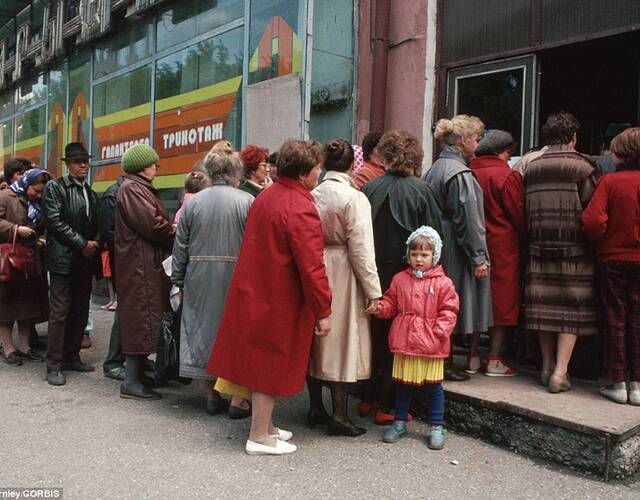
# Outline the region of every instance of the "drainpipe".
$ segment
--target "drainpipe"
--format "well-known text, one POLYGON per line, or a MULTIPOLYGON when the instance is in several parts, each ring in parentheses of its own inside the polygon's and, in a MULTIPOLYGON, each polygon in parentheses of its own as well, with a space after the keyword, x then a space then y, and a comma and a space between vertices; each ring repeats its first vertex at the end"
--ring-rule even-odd
POLYGON ((375 25, 372 38, 373 56, 370 130, 377 130, 384 131, 385 127, 386 97, 389 38, 390 12, 390 0, 375 0, 375 7, 373 13, 375 25))

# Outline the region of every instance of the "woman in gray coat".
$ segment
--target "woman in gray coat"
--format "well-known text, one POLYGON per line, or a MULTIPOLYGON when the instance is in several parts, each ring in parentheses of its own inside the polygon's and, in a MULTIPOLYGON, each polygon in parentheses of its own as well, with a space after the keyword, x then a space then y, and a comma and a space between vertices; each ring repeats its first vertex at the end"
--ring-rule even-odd
MULTIPOLYGON (((213 185, 190 197, 186 203, 179 221, 173 251, 171 281, 183 291, 180 343, 180 376, 203 379, 212 382, 205 370, 221 319, 229 285, 233 275, 243 236, 248 212, 254 197, 236 188, 241 180, 243 165, 238 153, 221 152, 208 154, 204 164, 213 185)), ((224 410, 228 403, 213 388, 211 382, 207 404, 207 412, 214 414, 224 410)), ((232 401, 232 409, 246 417, 250 415, 246 401, 232 401)))
MULTIPOLYGON (((493 322, 490 281, 488 277, 490 262, 485 236, 485 222, 482 190, 467 164, 473 157, 478 144, 479 135, 483 132, 484 125, 479 118, 466 115, 457 115, 450 119, 442 119, 437 122, 434 137, 445 143, 438 159, 427 172, 425 179, 432 189, 443 211, 443 248, 442 263, 447 275, 454 283, 460 299, 460 310, 454 334, 474 334, 466 369, 467 373, 475 373, 479 368, 479 359, 476 348, 479 332, 486 332, 493 322)), ((449 380, 467 380, 468 376, 452 371, 450 362, 444 377, 449 380)))

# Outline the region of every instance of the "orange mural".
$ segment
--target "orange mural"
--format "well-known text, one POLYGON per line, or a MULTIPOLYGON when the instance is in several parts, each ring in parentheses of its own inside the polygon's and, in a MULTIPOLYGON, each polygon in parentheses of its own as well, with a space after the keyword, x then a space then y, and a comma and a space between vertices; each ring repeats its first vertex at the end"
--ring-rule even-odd
POLYGON ((50 117, 48 126, 49 134, 48 158, 47 156, 46 166, 50 174, 55 178, 59 177, 62 173, 63 164, 61 159, 64 149, 64 111, 61 104, 56 102, 50 112, 50 117))

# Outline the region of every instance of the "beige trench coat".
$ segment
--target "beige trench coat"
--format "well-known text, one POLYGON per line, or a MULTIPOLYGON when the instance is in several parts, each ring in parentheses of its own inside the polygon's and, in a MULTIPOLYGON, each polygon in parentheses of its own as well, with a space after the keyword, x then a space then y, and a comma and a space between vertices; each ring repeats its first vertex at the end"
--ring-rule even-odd
POLYGON ((314 337, 309 366, 309 375, 325 381, 352 382, 369 378, 371 369, 371 344, 369 318, 364 312, 368 300, 381 297, 382 293, 376 266, 370 204, 365 195, 356 189, 354 183, 347 174, 330 171, 326 176, 324 182, 312 191, 322 223, 324 239, 324 261, 333 297, 331 321, 332 329, 327 337, 314 337))

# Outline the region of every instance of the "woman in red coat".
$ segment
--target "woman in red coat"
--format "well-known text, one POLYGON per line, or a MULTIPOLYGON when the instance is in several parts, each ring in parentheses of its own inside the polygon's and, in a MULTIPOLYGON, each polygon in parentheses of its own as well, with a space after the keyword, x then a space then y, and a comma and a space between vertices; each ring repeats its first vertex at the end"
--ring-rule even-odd
POLYGON ((220 326, 208 365, 209 372, 230 382, 250 389, 252 393, 252 424, 245 451, 250 454, 282 454, 295 452, 296 446, 286 442, 293 436, 290 432, 275 428, 271 419, 276 396, 292 396, 303 389, 313 334, 326 336, 330 331, 331 294, 323 260, 323 234, 320 219, 310 192, 317 185, 323 159, 322 146, 314 141, 290 140, 281 147, 278 162, 279 177, 276 184, 257 198, 250 210, 244 237, 220 326))
POLYGON ((515 145, 510 133, 499 130, 489 130, 479 143, 471 168, 483 192, 487 244, 492 263, 490 271, 494 324, 489 330, 491 341, 490 351, 485 372, 487 376, 512 376, 516 374, 515 370, 507 365, 500 355, 503 340, 508 330, 518 324, 521 286, 520 275, 520 244, 524 237, 524 194, 521 174, 510 169, 507 162, 515 145))

